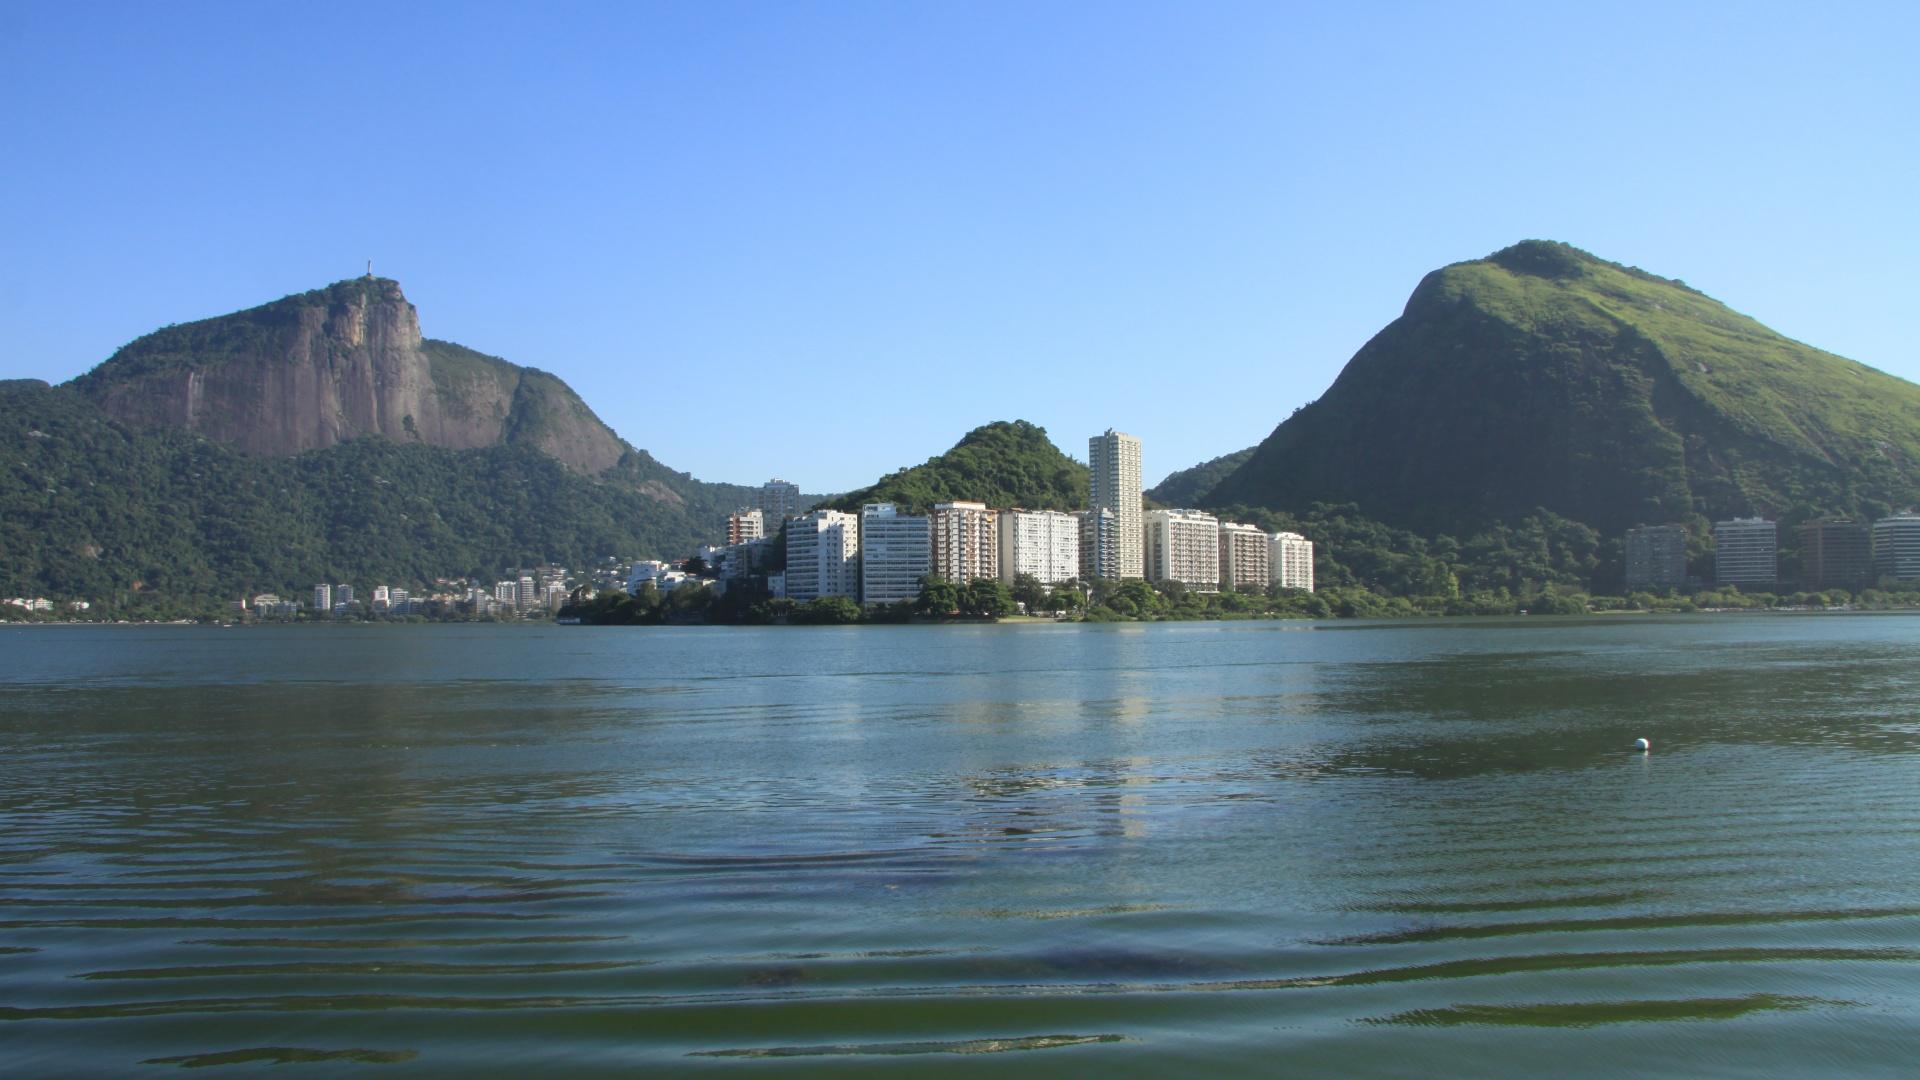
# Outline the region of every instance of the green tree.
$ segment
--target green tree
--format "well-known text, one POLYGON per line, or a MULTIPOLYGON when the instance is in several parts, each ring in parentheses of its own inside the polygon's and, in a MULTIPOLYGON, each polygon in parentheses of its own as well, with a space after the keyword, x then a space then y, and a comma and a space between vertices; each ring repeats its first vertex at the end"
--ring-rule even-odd
POLYGON ((861 622, 862 616, 860 606, 852 599, 842 596, 823 596, 810 601, 794 609, 790 616, 790 621, 801 624, 824 625, 849 624, 861 622))
POLYGON ((1015 609, 1013 596, 1004 583, 995 578, 975 578, 960 589, 960 608, 965 614, 982 617, 999 618, 1013 614, 1015 609))
POLYGON ((1033 575, 1022 573, 1015 576, 1011 591, 1013 600, 1026 606, 1026 610, 1031 614, 1050 609, 1050 596, 1046 587, 1033 575))
POLYGON ((957 612, 961 606, 960 589, 952 583, 939 578, 923 578, 921 590, 915 602, 917 610, 926 615, 941 617, 957 612))

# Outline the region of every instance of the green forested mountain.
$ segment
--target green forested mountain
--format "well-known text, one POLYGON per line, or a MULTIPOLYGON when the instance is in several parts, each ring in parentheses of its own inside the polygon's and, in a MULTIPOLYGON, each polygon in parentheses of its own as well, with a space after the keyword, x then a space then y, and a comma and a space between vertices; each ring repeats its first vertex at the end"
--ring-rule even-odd
POLYGON ((579 568, 605 556, 675 555, 714 538, 714 526, 747 490, 692 482, 635 450, 609 477, 588 478, 524 443, 461 451, 370 436, 288 457, 254 456, 186 431, 133 428, 107 417, 76 392, 35 382, 0 383, 0 594, 89 599, 131 609, 188 610, 254 590, 302 593, 316 582, 390 583, 418 588, 442 575, 491 577, 506 567, 556 561, 579 568))
POLYGON ((1145 495, 1148 500, 1161 506, 1182 508, 1198 506, 1217 484, 1251 457, 1255 447, 1240 450, 1170 474, 1154 487, 1146 490, 1145 495))
POLYGON ((865 502, 892 502, 913 513, 922 513, 941 501, 982 501, 993 507, 1064 510, 1084 509, 1087 493, 1087 467, 1064 454, 1050 441, 1044 428, 1023 420, 993 422, 968 432, 954 447, 920 465, 905 468, 888 475, 871 486, 840 496, 826 506, 856 513, 865 502))
POLYGON ((186 608, 245 590, 299 591, 323 580, 415 586, 449 575, 491 576, 506 567, 552 560, 575 566, 604 557, 672 557, 724 536, 725 514, 754 500, 753 488, 697 481, 619 439, 561 379, 455 344, 421 337, 415 312, 394 281, 362 277, 230 315, 163 328, 126 345, 98 367, 60 388, 29 380, 0 384, 0 592, 186 608))
POLYGON ((1369 517, 1422 532, 1464 535, 1541 510, 1614 534, 1637 523, 1833 511, 1871 517, 1920 499, 1920 386, 1786 338, 1680 283, 1599 259, 1562 243, 1530 241, 1431 273, 1415 290, 1403 313, 1358 352, 1326 394, 1281 424, 1238 468, 1204 495, 1204 503, 1300 511, 1315 503, 1352 504, 1369 517))

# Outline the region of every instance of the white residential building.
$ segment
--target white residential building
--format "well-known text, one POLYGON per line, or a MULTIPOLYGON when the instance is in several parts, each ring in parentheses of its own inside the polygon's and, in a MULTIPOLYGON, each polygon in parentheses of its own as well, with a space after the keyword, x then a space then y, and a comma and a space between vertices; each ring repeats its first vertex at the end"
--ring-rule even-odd
MULTIPOLYGON (((671 565, 665 562, 656 560, 638 560, 631 565, 626 584, 626 590, 630 595, 635 594, 651 583, 657 590, 664 577, 673 571, 671 565)), ((511 604, 515 599, 515 590, 512 582, 507 582, 508 590, 500 599, 511 604)))
POLYGON ((931 574, 931 547, 930 524, 928 517, 901 515, 893 503, 874 503, 863 506, 860 520, 861 602, 866 605, 890 604, 918 597, 922 579, 931 574))
POLYGON ((1097 579, 1118 579, 1118 518, 1110 509, 1096 509, 1077 513, 1080 576, 1083 583, 1097 579))
MULTIPOLYGON (((517 591, 517 582, 506 580, 496 582, 493 595, 496 602, 507 605, 513 605, 517 591)), ((632 583, 629 581, 629 591, 632 591, 632 583)))
POLYGON ((354 601, 354 590, 352 585, 343 583, 335 587, 333 597, 336 610, 344 606, 350 606, 354 601))
POLYGON ((518 580, 516 589, 515 606, 519 611, 529 611, 536 607, 539 601, 539 592, 534 578, 529 575, 522 575, 518 580))
POLYGON ((1270 585, 1272 553, 1271 538, 1264 531, 1253 525, 1237 523, 1221 523, 1219 527, 1219 570, 1222 587, 1231 591, 1247 587, 1264 590, 1270 585))
POLYGON ((333 590, 331 584, 316 584, 313 589, 312 611, 318 615, 330 616, 333 610, 333 590))
POLYGON ((999 567, 1001 579, 1010 583, 1020 574, 1030 575, 1045 585, 1053 585, 1080 577, 1080 523, 1077 515, 1055 511, 1032 511, 1013 509, 999 513, 999 567))
POLYGON ((1778 570, 1777 526, 1774 521, 1756 517, 1715 522, 1714 529, 1716 547, 1715 572, 1716 584, 1770 588, 1778 585, 1778 570))
POLYGON ((1145 576, 1143 545, 1143 493, 1141 444, 1138 438, 1110 429, 1089 439, 1089 510, 1111 509, 1117 519, 1115 577, 1138 578, 1145 576))
POLYGON ((1878 520, 1873 524, 1872 533, 1874 574, 1876 578, 1904 582, 1920 581, 1920 514, 1909 512, 1878 520))
POLYGON ((785 591, 787 598, 803 603, 825 596, 859 597, 859 519, 856 515, 839 511, 821 510, 788 521, 787 564, 785 575, 785 591))
POLYGON ((767 535, 765 513, 758 509, 748 509, 738 511, 731 515, 728 522, 727 545, 737 545, 761 539, 767 535))
POLYGON ((950 502, 937 504, 931 515, 932 549, 932 576, 949 582, 964 583, 979 578, 995 578, 999 576, 999 551, 997 514, 980 502, 950 502))
POLYGON ((1314 543, 1299 534, 1290 532, 1279 532, 1271 538, 1271 584, 1288 589, 1298 589, 1310 592, 1315 590, 1314 567, 1314 543))
POLYGON ((374 587, 372 594, 372 608, 376 611, 385 611, 391 606, 391 588, 382 584, 374 587))
POLYGON ((1193 591, 1218 592, 1220 581, 1220 526, 1217 518, 1198 510, 1155 510, 1146 515, 1143 539, 1143 553, 1147 580, 1153 582, 1178 581, 1193 591))

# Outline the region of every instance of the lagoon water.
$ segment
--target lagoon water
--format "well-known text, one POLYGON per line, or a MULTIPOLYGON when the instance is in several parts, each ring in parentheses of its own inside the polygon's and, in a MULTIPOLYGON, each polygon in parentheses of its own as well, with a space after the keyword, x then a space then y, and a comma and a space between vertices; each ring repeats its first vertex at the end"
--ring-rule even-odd
POLYGON ((1486 621, 728 629, 436 626, 255 629, 0 627, 0 1071, 13 1076, 144 1074, 203 1064, 292 1075, 596 1075, 752 1071, 1108 1074, 1910 1074, 1920 1053, 1920 616, 1825 615, 1486 621))

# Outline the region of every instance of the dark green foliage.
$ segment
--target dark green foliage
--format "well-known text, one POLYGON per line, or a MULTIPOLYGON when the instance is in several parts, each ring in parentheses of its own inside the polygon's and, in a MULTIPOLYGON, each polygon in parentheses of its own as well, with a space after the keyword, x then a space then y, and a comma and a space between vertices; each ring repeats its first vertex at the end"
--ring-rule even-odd
POLYGON ((916 610, 921 614, 936 617, 944 617, 958 612, 962 601, 959 587, 942 579, 929 578, 922 580, 922 587, 915 603, 916 610))
POLYGON ((1254 455, 1255 446, 1244 449, 1171 474, 1154 487, 1145 492, 1146 500, 1162 507, 1184 508, 1199 506, 1215 486, 1254 455))
POLYGON ((1470 535, 1543 509, 1614 535, 1633 525, 1808 508, 1869 518, 1920 499, 1920 387, 1783 337, 1681 284, 1595 258, 1563 244, 1529 241, 1489 257, 1436 270, 1417 287, 1403 314, 1358 352, 1323 398, 1297 412, 1203 498, 1206 505, 1246 504, 1299 512, 1314 503, 1352 503, 1371 518, 1423 532, 1470 535))
POLYGON ((893 502, 909 513, 923 513, 942 501, 979 501, 996 508, 1017 507, 1038 510, 1084 510, 1088 483, 1086 466, 1072 460, 1051 443, 1044 428, 1023 420, 996 422, 974 429, 949 451, 920 465, 894 472, 869 487, 841 496, 827 505, 832 508, 855 513, 866 503, 893 502))
POLYGON ((789 616, 789 621, 795 624, 818 625, 836 625, 857 623, 863 620, 860 605, 850 598, 839 596, 818 597, 794 608, 789 616))
POLYGON ((578 567, 605 556, 674 556, 709 540, 742 489, 700 484, 634 450, 604 479, 586 478, 524 444, 463 451, 368 438, 289 458, 254 458, 184 432, 130 430, 108 419, 71 389, 30 382, 0 383, 0 594, 80 598, 147 613, 187 612, 255 590, 302 597, 316 582, 390 583, 419 589, 442 575, 491 578, 504 568, 552 561, 578 567))
POLYGON ((960 611, 965 615, 982 618, 1001 618, 1015 613, 1015 602, 1007 586, 997 578, 976 578, 960 588, 960 611))

